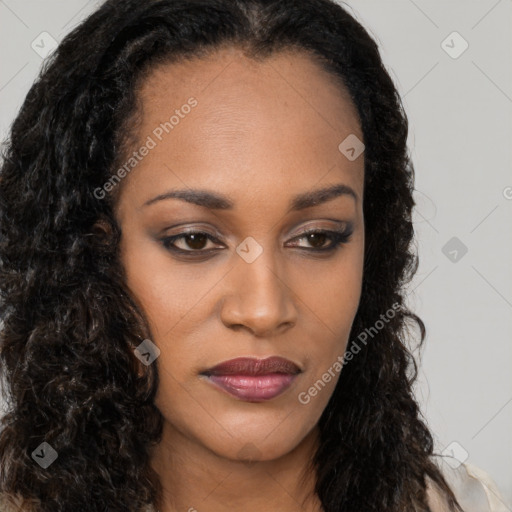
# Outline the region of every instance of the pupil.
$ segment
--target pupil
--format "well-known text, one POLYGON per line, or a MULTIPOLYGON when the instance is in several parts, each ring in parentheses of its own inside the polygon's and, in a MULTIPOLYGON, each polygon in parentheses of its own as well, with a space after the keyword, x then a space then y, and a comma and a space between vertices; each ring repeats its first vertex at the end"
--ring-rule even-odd
POLYGON ((201 249, 204 247, 204 243, 207 239, 206 235, 200 234, 190 234, 188 235, 187 236, 188 240, 187 245, 193 249, 201 249))
POLYGON ((315 241, 315 237, 317 237, 317 242, 319 236, 320 240, 321 243, 319 244, 312 243, 311 245, 315 246, 313 247, 322 246, 325 241, 325 239, 326 235, 322 233, 312 233, 309 235, 310 243, 315 241))

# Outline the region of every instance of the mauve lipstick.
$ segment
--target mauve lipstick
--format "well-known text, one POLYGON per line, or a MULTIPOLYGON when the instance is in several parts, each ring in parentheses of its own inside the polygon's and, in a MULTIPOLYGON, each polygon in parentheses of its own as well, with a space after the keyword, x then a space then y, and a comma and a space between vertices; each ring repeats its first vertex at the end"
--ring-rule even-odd
POLYGON ((242 357, 223 362, 201 373, 201 375, 208 377, 208 381, 229 394, 243 401, 258 402, 272 399, 285 391, 292 383, 301 370, 296 364, 289 360, 278 356, 273 356, 265 359, 242 357))

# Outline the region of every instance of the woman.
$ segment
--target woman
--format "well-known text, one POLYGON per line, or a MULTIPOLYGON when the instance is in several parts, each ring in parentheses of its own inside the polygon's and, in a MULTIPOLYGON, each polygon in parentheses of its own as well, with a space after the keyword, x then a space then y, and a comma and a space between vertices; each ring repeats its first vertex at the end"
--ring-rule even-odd
POLYGON ((0 176, 1 352, 7 410, 0 435, 1 485, 6 511, 16 504, 26 511, 84 510, 91 511, 264 510, 286 512, 477 510, 461 507, 464 496, 455 494, 434 456, 432 436, 422 419, 411 389, 418 369, 407 347, 409 320, 426 336, 423 321, 405 307, 405 287, 416 271, 417 259, 412 250, 413 168, 406 153, 407 119, 394 86, 367 31, 344 10, 330 0, 159 0, 109 0, 65 39, 30 92, 12 128, 0 176))

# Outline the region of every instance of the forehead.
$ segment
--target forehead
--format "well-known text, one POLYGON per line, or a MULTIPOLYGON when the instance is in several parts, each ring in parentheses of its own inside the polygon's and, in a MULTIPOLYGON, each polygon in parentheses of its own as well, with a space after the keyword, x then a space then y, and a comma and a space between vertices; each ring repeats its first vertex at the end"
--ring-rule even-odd
POLYGON ((158 65, 142 82, 137 92, 139 108, 135 130, 138 146, 151 138, 153 147, 138 164, 128 179, 138 194, 148 196, 158 188, 177 185, 194 187, 198 183, 234 195, 242 190, 267 192, 267 185, 279 191, 312 187, 327 175, 327 182, 344 182, 361 191, 363 179, 363 156, 351 162, 337 149, 341 142, 351 134, 363 139, 358 113, 347 90, 308 55, 295 51, 282 51, 260 61, 248 58, 237 48, 227 47, 206 57, 158 65))
MULTIPOLYGON (((299 117, 318 117, 317 122, 323 121, 332 130, 348 128, 362 139, 362 134, 357 110, 340 78, 329 73, 311 56, 294 49, 286 49, 258 61, 245 56, 241 49, 229 46, 212 52, 208 57, 187 59, 157 66, 145 78, 140 85, 138 93, 145 121, 155 121, 165 115, 174 104, 178 105, 193 94, 202 105, 201 118, 204 124, 216 121, 218 115, 224 114, 235 121, 249 114, 255 119, 259 114, 268 113, 263 111, 264 107, 275 109, 274 116, 277 122, 294 121, 299 117)), ((263 120, 260 114, 258 121, 263 120)))

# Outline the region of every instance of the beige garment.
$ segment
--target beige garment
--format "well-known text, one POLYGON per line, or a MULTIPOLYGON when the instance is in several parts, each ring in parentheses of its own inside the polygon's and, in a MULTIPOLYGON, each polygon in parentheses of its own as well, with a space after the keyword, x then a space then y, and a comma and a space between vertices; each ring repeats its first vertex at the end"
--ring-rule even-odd
MULTIPOLYGON (((460 463, 457 459, 449 456, 436 456, 434 460, 443 473, 447 482, 453 491, 459 503, 465 512, 512 512, 512 506, 506 502, 489 474, 482 469, 469 462, 460 463)), ((433 512, 448 512, 448 508, 437 492, 431 487, 429 493, 430 505, 433 512)))

